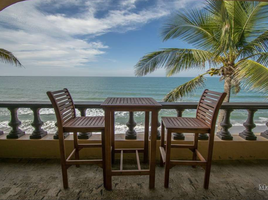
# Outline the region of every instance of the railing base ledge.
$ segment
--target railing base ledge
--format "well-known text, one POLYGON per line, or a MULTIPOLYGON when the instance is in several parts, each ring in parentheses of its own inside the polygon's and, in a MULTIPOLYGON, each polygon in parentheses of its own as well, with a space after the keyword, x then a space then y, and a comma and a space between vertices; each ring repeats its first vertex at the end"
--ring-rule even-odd
POLYGON ((26 134, 24 133, 26 132, 20 131, 15 133, 11 132, 5 137, 8 139, 17 139, 26 134))
POLYGON ((90 132, 86 132, 88 133, 80 133, 79 132, 78 139, 89 139, 92 135, 92 133, 90 132))
POLYGON ((33 133, 32 136, 31 134, 29 138, 32 139, 40 139, 47 135, 47 131, 42 131, 41 133, 37 133, 39 134, 37 135, 33 133))
POLYGON ((268 130, 265 131, 260 134, 260 136, 261 136, 268 139, 268 130))
POLYGON ((230 133, 229 135, 221 132, 222 131, 218 132, 217 132, 216 136, 217 136, 222 140, 233 140, 233 137, 230 133))
POLYGON ((125 139, 137 139, 137 134, 135 130, 127 130, 125 134, 125 139))
POLYGON ((173 136, 173 140, 185 140, 185 135, 182 133, 174 133, 173 136))
POLYGON ((244 131, 240 133, 239 132, 239 136, 246 140, 255 140, 258 138, 254 135, 250 135, 246 132, 244 131))
POLYGON ((198 136, 198 140, 208 140, 209 136, 208 138, 208 134, 204 133, 206 134, 199 134, 198 136))
MULTIPOLYGON (((64 138, 67 138, 69 136, 69 132, 65 132, 64 134, 64 138)), ((59 139, 58 134, 56 135, 55 136, 54 134, 53 139, 59 139)))

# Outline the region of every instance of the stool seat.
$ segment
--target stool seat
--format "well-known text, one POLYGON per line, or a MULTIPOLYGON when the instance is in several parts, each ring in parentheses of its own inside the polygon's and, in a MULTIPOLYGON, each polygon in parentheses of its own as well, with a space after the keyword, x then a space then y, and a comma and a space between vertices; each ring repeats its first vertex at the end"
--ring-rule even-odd
POLYGON ((196 118, 178 117, 162 117, 162 120, 167 130, 168 129, 172 129, 175 131, 181 131, 185 133, 192 133, 198 131, 198 133, 208 133, 210 129, 209 125, 208 125, 204 122, 201 120, 196 118))
POLYGON ((82 133, 85 129, 88 131, 93 131, 97 129, 99 130, 105 128, 105 118, 102 116, 98 116, 94 117, 78 117, 71 119, 64 124, 63 126, 63 130, 67 132, 70 131, 74 131, 78 132, 82 131, 82 133))

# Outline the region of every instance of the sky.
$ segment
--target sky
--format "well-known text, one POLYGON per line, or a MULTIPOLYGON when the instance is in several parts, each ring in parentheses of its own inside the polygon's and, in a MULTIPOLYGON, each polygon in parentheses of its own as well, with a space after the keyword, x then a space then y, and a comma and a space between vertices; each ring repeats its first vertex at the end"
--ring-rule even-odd
MULTIPOLYGON (((20 68, 0 62, 0 76, 135 76, 135 71, 134 67, 141 57, 148 53, 164 48, 174 47, 179 48, 192 48, 188 44, 182 41, 175 39, 163 42, 160 34, 162 26, 179 10, 183 10, 189 8, 194 8, 201 9, 204 4, 204 0, 29 0, 12 5, 0 12, 0 47, 12 52, 21 62, 24 67, 20 68)), ((182 76, 191 77, 202 73, 202 71, 194 70, 183 72, 175 76, 182 76)), ((165 69, 160 69, 147 76, 166 76, 165 69)))

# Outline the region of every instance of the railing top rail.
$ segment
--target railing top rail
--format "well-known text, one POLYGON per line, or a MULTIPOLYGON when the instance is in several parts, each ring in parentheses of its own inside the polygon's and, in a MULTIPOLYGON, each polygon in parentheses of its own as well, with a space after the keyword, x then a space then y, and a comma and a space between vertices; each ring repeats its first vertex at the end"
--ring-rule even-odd
MULTIPOLYGON (((0 101, 0 108, 9 108, 7 107, 16 108, 52 108, 51 102, 47 101, 0 101)), ((220 109, 268 109, 268 102, 233 102, 229 103, 225 103, 224 102, 220 109)), ((175 109, 179 110, 188 109, 196 109, 197 107, 198 102, 159 102, 162 106, 161 110, 162 109, 175 109)), ((76 108, 101 108, 101 105, 102 101, 76 101, 75 104, 76 108)))

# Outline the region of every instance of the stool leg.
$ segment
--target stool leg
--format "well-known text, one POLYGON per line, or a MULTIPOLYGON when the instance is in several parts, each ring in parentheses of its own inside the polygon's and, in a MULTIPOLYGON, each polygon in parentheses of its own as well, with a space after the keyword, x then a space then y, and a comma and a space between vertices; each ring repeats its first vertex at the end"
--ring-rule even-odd
POLYGON ((111 112, 111 142, 112 150, 111 155, 112 153, 112 162, 114 165, 115 159, 115 125, 114 112, 111 112))
POLYGON ((156 152, 157 136, 158 118, 158 111, 160 110, 153 110, 151 116, 151 136, 150 153, 150 163, 149 170, 150 168, 149 181, 149 189, 154 189, 155 187, 155 176, 156 158, 156 152))
MULTIPOLYGON (((161 147, 165 148, 164 147, 165 139, 165 127, 162 121, 161 126, 161 147)), ((163 167, 164 165, 163 158, 162 160, 161 151, 160 154, 160 166, 163 167)))
MULTIPOLYGON (((79 160, 79 150, 78 143, 77 132, 75 132, 73 133, 74 141, 74 148, 76 149, 75 154, 75 160, 79 160)), ((80 167, 79 163, 78 165, 77 163, 76 167, 80 167)))
POLYGON ((166 146, 166 155, 165 170, 165 174, 164 187, 167 188, 169 187, 169 178, 170 166, 170 162, 171 146, 171 133, 168 129, 167 133, 166 146))
POLYGON ((60 154, 61 158, 61 165, 62 171, 63 185, 64 189, 67 189, 68 187, 68 179, 67 170, 66 161, 65 146, 64 142, 63 131, 61 130, 58 131, 59 139, 60 154))
POLYGON ((146 111, 145 114, 145 123, 144 138, 144 163, 147 163, 149 159, 149 140, 148 142, 149 138, 149 113, 150 115, 149 111, 146 111))
POLYGON ((111 132, 111 114, 112 114, 110 110, 105 110, 105 147, 105 162, 104 160, 105 166, 105 183, 106 181, 105 188, 108 190, 112 190, 112 176, 111 172, 112 168, 111 163, 112 157, 111 159, 112 152, 111 154, 111 149, 112 143, 111 145, 112 138, 111 140, 111 135, 113 135, 111 132))
POLYGON ((102 160, 103 176, 103 184, 105 188, 107 187, 106 184, 106 176, 105 172, 106 174, 105 165, 106 167, 105 162, 105 131, 103 131, 101 132, 102 146, 102 160))
POLYGON ((213 152, 214 138, 214 133, 210 133, 209 136, 209 143, 208 154, 206 166, 205 173, 204 188, 207 189, 208 189, 209 185, 210 174, 211 170, 212 156, 213 152))
MULTIPOLYGON (((195 150, 198 148, 198 135, 200 134, 197 133, 193 133, 195 134, 194 137, 194 144, 193 155, 192 160, 197 160, 197 155, 195 150)), ((196 166, 194 165, 191 167, 196 168, 196 166)))
POLYGON ((68 180, 67 169, 66 165, 61 164, 63 165, 61 165, 62 171, 63 183, 64 189, 67 189, 68 187, 68 180))

